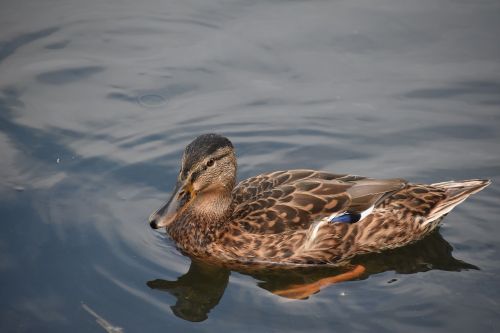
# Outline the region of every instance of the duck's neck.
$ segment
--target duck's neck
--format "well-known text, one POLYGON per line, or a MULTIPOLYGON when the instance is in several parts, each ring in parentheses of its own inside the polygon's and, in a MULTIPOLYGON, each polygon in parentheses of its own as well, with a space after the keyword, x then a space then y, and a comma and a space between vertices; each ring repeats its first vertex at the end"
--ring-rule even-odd
POLYGON ((191 206, 191 213, 200 220, 204 220, 208 221, 208 224, 215 224, 215 222, 220 222, 226 219, 231 212, 231 206, 232 200, 231 191, 226 190, 212 191, 198 195, 191 206))
POLYGON ((171 236, 182 249, 191 254, 201 254, 208 244, 216 240, 226 228, 226 225, 232 213, 232 196, 230 191, 211 191, 197 196, 184 213, 182 217, 172 224, 168 231, 171 236))

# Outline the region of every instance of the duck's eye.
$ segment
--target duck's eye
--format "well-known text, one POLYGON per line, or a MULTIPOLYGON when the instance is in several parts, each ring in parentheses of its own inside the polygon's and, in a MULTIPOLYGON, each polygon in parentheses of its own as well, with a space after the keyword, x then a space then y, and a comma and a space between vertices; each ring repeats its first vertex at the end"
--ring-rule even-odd
POLYGON ((209 167, 213 166, 215 163, 216 162, 212 159, 211 159, 207 161, 206 166, 209 167))

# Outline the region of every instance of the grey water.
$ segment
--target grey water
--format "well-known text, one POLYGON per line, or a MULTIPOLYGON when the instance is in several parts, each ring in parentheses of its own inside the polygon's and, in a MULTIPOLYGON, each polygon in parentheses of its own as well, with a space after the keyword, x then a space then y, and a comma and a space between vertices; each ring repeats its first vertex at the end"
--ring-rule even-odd
POLYGON ((0 7, 0 332, 304 332, 354 331, 359 332, 481 332, 497 330, 500 324, 500 47, 500 2, 483 0, 395 1, 313 1, 173 0, 119 1, 3 0, 0 7), (399 177, 423 184, 454 179, 490 178, 492 185, 467 200, 448 215, 438 233, 409 247, 359 259, 368 270, 361 278, 329 286, 303 300, 292 300, 273 294, 273 290, 336 273, 329 269, 288 272, 237 272, 193 262, 178 252, 167 234, 149 229, 146 217, 167 198, 175 180, 184 146, 200 133, 219 132, 231 138, 237 150, 240 180, 270 170, 308 168, 384 178, 399 177))

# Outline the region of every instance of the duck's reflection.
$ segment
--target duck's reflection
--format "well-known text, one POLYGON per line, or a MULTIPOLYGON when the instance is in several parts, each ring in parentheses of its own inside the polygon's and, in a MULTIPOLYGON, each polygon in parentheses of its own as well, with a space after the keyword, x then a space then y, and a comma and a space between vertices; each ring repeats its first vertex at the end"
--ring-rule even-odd
MULTIPOLYGON (((304 299, 320 290, 324 286, 344 281, 358 279, 365 279, 374 274, 392 270, 398 273, 407 274, 426 271, 436 269, 450 271, 459 271, 469 269, 478 269, 478 267, 454 258, 451 245, 445 241, 439 233, 435 232, 424 240, 412 245, 378 254, 372 254, 358 257, 347 267, 299 268, 283 270, 269 269, 258 269, 250 267, 243 268, 239 267, 232 270, 252 276, 258 281, 258 286, 282 297, 298 299, 304 299)), ((177 298, 176 304, 170 307, 176 316, 189 321, 202 321, 208 318, 208 314, 219 302, 228 283, 230 273, 230 269, 193 261, 187 273, 173 281, 158 279, 146 282, 150 288, 168 292, 177 298)))
POLYGON ((208 312, 218 304, 228 283, 230 270, 193 261, 187 273, 178 278, 176 281, 171 281, 159 279, 148 281, 147 284, 150 288, 168 292, 178 299, 176 304, 170 307, 174 314, 183 319, 195 322, 203 321, 208 318, 208 312))

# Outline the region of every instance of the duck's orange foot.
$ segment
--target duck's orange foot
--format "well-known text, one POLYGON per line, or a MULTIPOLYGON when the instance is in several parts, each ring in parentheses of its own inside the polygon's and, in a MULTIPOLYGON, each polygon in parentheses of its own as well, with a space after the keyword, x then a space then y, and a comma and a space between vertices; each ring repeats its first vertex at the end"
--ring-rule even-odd
POLYGON ((337 275, 321 279, 317 281, 311 283, 303 284, 291 285, 285 289, 272 291, 276 295, 292 299, 307 299, 309 296, 318 292, 324 287, 333 284, 341 282, 353 280, 361 276, 365 271, 365 267, 361 265, 357 265, 350 271, 337 275))

